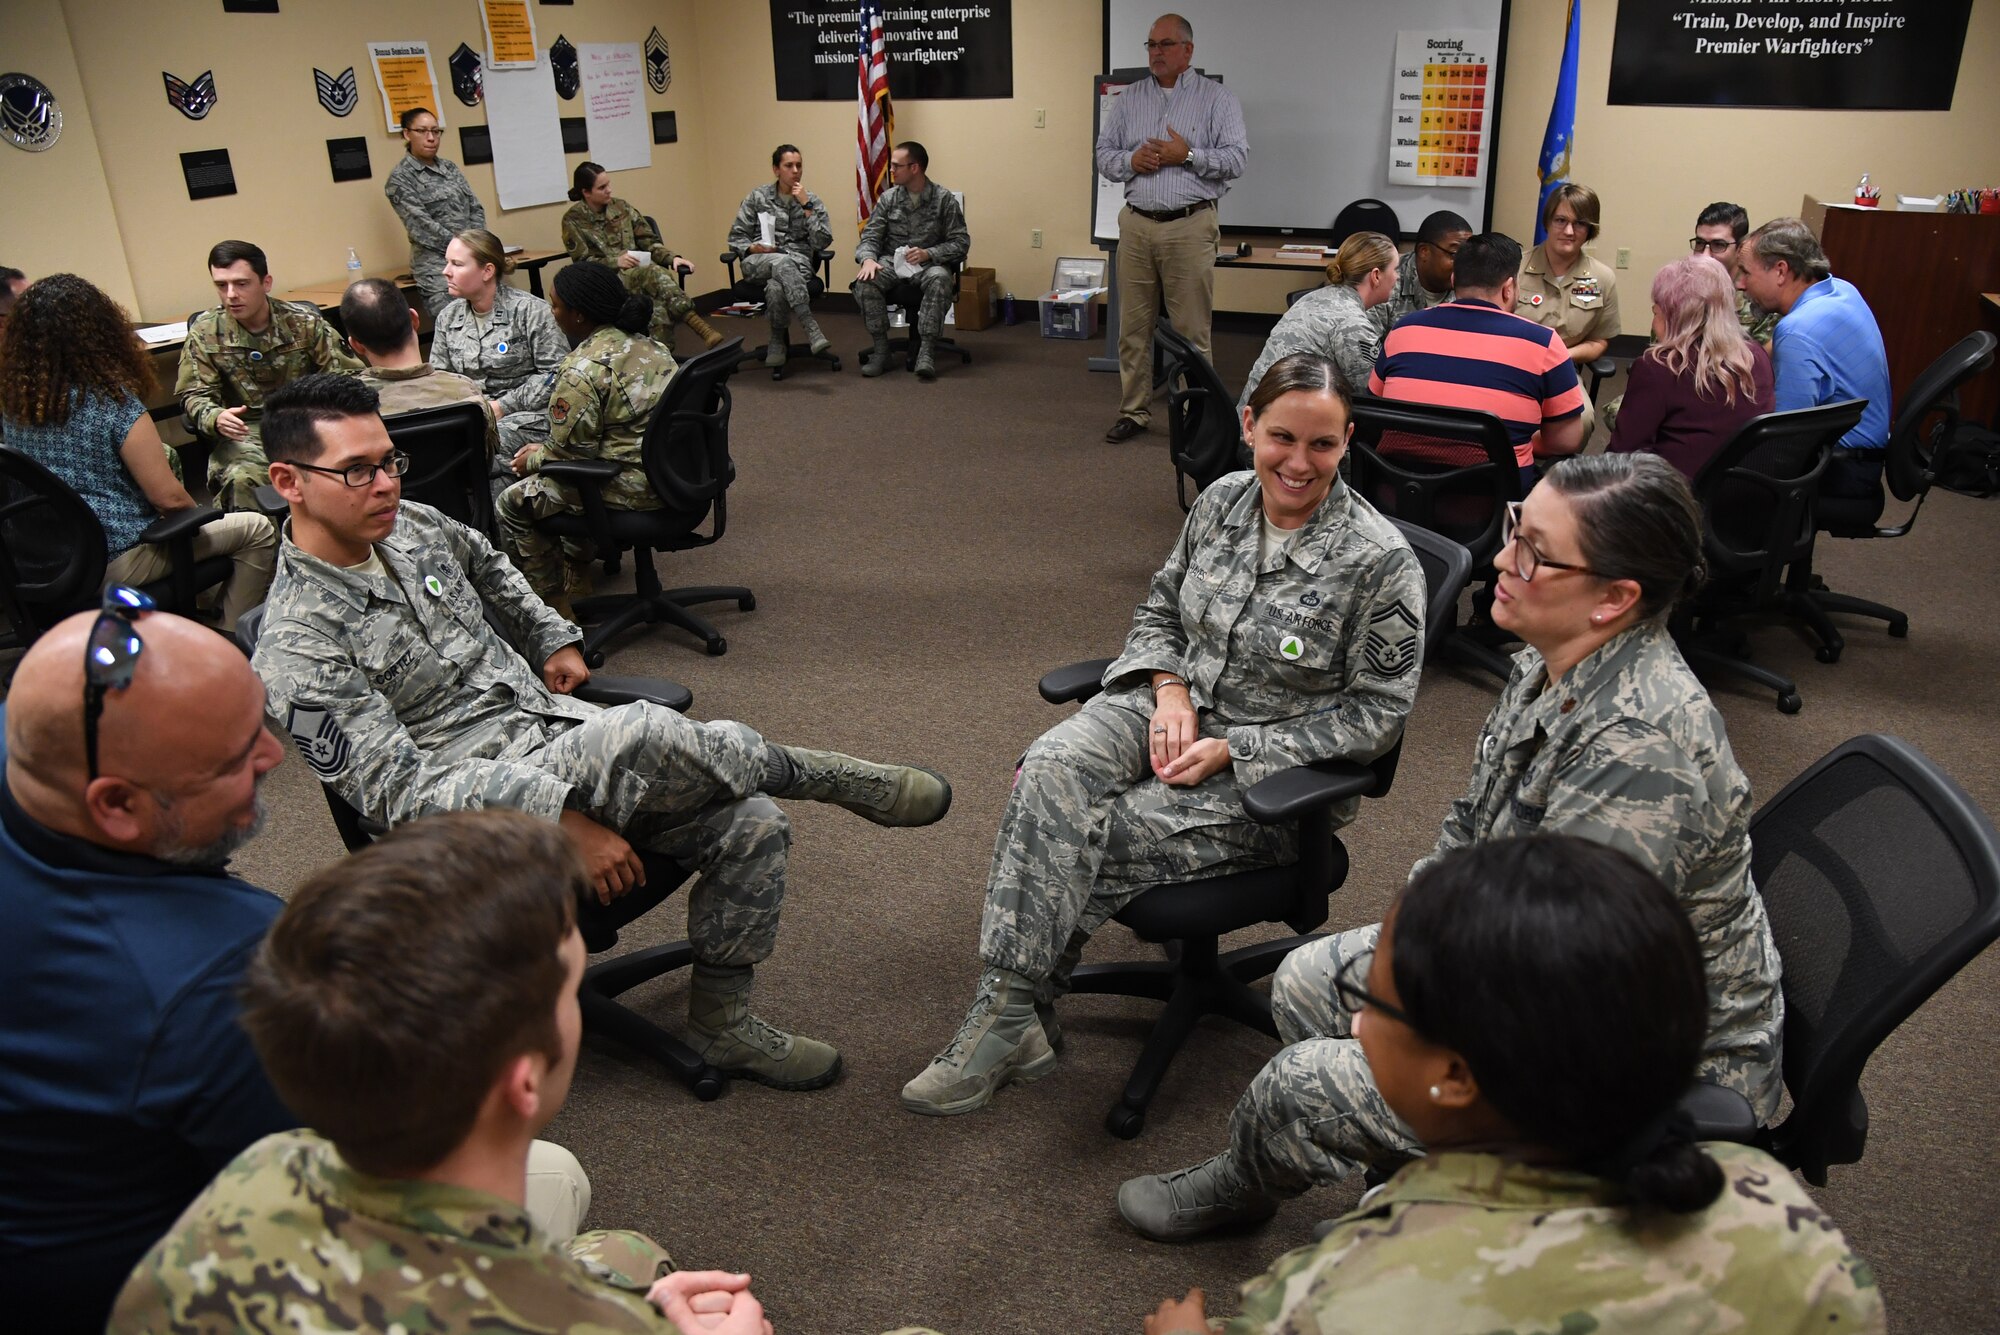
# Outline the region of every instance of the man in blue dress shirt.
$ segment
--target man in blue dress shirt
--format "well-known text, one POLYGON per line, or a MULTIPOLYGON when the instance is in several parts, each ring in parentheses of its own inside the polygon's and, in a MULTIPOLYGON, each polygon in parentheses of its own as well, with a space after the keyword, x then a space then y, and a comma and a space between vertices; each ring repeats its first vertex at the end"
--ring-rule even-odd
POLYGON ((1116 269, 1120 319, 1119 354, 1122 398, 1118 416, 1104 438, 1118 444, 1144 432, 1150 417, 1153 331, 1162 302, 1174 327, 1209 359, 1215 259, 1219 230, 1217 202, 1247 165, 1249 147, 1240 102, 1219 83, 1191 70, 1194 45, 1191 24, 1178 14, 1166 14, 1153 25, 1146 43, 1150 78, 1128 86, 1110 103, 1094 146, 1097 169, 1104 177, 1125 183, 1126 203, 1120 214, 1116 269))
POLYGON ((1821 481, 1821 495, 1867 499, 1880 493, 1882 471, 1893 420, 1890 378, 1883 338, 1870 308, 1854 284, 1832 276, 1825 252, 1802 219, 1778 217, 1757 228, 1743 241, 1737 285, 1756 305, 1780 315, 1771 346, 1777 411, 1787 411, 1862 398, 1869 402, 1859 423, 1840 441, 1821 481))

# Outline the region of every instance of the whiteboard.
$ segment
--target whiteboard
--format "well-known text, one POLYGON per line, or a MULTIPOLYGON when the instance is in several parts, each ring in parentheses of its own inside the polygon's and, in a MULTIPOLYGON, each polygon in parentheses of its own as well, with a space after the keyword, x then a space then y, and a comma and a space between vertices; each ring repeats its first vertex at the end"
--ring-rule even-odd
POLYGON ((1143 45, 1153 21, 1170 9, 1186 16, 1194 28, 1194 67, 1219 72, 1242 104, 1250 145, 1249 166, 1221 202, 1218 219, 1225 228, 1260 231, 1325 231, 1340 208, 1357 198, 1381 198, 1395 209, 1406 235, 1414 232, 1426 214, 1442 208, 1461 213, 1478 229, 1490 228, 1502 63, 1493 70, 1493 109, 1487 116, 1476 186, 1391 184, 1390 136, 1396 86, 1398 33, 1407 30, 1469 29, 1496 34, 1492 49, 1504 53, 1508 0, 1180 0, 1170 7, 1159 0, 1105 0, 1105 71, 1145 65, 1143 45))

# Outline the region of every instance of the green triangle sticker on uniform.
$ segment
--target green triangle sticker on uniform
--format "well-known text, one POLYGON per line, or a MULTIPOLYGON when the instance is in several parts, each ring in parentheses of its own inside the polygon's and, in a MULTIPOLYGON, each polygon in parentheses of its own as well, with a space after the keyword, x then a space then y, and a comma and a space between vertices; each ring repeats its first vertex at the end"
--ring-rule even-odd
POLYGON ((1287 635, 1280 642, 1279 651, 1282 657, 1289 661, 1296 661, 1304 655, 1305 648, 1301 639, 1295 635, 1287 635))

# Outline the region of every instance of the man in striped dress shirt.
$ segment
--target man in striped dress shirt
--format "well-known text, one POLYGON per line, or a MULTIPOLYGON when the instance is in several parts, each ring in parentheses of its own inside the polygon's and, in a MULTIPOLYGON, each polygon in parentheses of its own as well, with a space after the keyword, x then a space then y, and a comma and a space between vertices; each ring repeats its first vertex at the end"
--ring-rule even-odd
POLYGON ((1118 417, 1105 437, 1117 444, 1144 433, 1150 416, 1153 330, 1162 301, 1175 328, 1209 358, 1215 255, 1220 232, 1215 205, 1248 162, 1248 141, 1239 101, 1219 83, 1191 70, 1194 34, 1186 18, 1168 13, 1153 24, 1146 45, 1151 78, 1128 86, 1107 110, 1095 146, 1096 165, 1102 176, 1126 183, 1126 206, 1120 213, 1117 277, 1120 318, 1119 354, 1122 398, 1118 417))
MULTIPOLYGON (((1402 317, 1388 334, 1368 386, 1369 393, 1386 399, 1494 413, 1508 430, 1525 490, 1536 480, 1535 458, 1575 454, 1585 443, 1582 420, 1585 395, 1564 343, 1555 331, 1513 314, 1521 255, 1520 243, 1500 233, 1486 233, 1468 237, 1456 252, 1454 275, 1455 299, 1402 317)), ((1384 453, 1396 452, 1385 439, 1384 453)))

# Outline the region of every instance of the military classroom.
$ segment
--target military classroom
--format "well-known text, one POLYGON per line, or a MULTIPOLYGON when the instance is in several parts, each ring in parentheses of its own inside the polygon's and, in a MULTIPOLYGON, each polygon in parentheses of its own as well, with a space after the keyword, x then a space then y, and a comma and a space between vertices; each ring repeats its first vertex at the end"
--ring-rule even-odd
POLYGON ((623 1330, 840 1333, 1999 1329, 2000 1139, 2000 835, 1999 533, 2000 0, 1411 0, 1193 0, 1169 13, 1129 0, 418 0, 11 0, 0 8, 0 349, 0 549, 22 585, 37 541, 4 507, 38 476, 105 478, 106 571, 39 622, 9 594, 0 854, 0 1302, 30 1330, 623 1330), (1728 322, 1732 425, 1800 401, 1807 318, 1832 384, 1861 360, 1886 392, 1827 455, 1865 516, 1815 541, 1803 584, 1702 637, 1664 610, 1701 557, 1701 474, 1643 432, 1680 302, 1728 322), (1505 333, 1521 509, 1495 513, 1445 641, 1426 631, 1427 566, 1390 521, 1395 488, 1351 488, 1353 399, 1490 406, 1452 309, 1505 333), (644 591, 631 549, 592 548, 575 470, 611 458, 610 522, 637 523, 657 499, 640 457, 650 412, 726 346, 727 484, 689 542, 646 552, 660 585, 701 594, 692 626, 646 616, 599 643, 600 600, 644 591), (1291 894, 1299 817, 1261 821, 1241 793, 1291 764, 1342 756, 1394 782, 1332 804, 1334 887, 1321 910, 1227 921, 1250 991, 1204 974, 1202 934, 1149 928, 1198 904, 1169 882, 1242 871, 1236 895, 1291 894), (1782 1139, 1817 1023, 1932 947, 1945 957, 1809 1130, 1840 1147, 1806 1172, 1782 1139), (481 404, 475 528, 414 502, 381 416, 481 404), (1893 787, 1770 804, 1837 747, 1874 734, 1936 776, 1972 860, 1946 857, 1917 800, 1893 787), (1910 487, 1893 437, 1926 367, 1985 332, 1960 391, 1965 466, 1910 487), (1395 168, 1397 95, 1423 45, 1464 53, 1467 113, 1395 168), (169 598, 160 516, 205 506, 214 589, 184 622, 122 586, 169 598), (1174 389, 1192 389, 1227 455, 1176 473, 1174 389), (865 21, 884 27, 894 132, 866 142, 865 21), (94 364, 33 333, 125 327, 169 327, 94 364), (1170 316, 1201 357, 1166 378, 1136 309, 1170 316), (1147 1075, 1174 981, 1212 1004, 1147 1075), (1341 247, 1334 219, 1371 195, 1394 209, 1341 247), (424 76, 436 102, 395 125, 393 97, 424 76), (1754 86, 1781 53, 1809 94, 1754 86), (1815 595, 1879 602, 1906 621, 1822 608, 1815 595), (1843 70, 1885 92, 1843 107, 1843 70))

